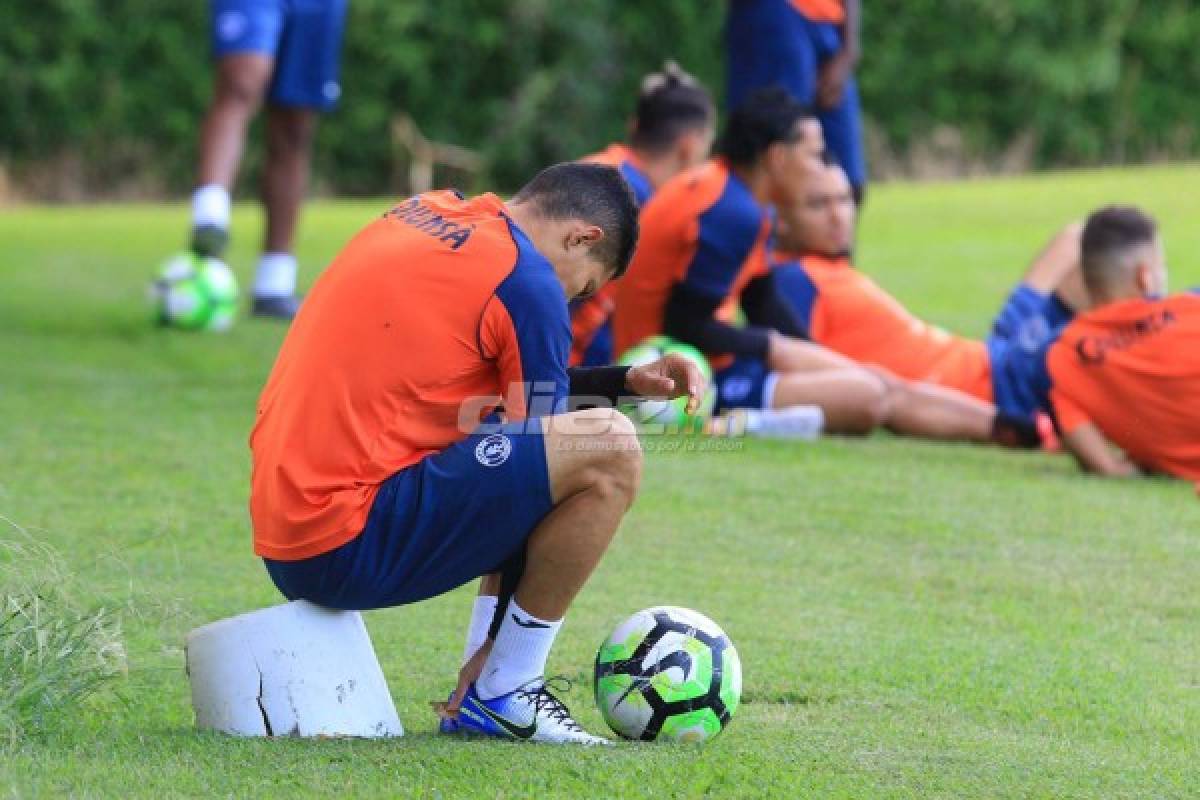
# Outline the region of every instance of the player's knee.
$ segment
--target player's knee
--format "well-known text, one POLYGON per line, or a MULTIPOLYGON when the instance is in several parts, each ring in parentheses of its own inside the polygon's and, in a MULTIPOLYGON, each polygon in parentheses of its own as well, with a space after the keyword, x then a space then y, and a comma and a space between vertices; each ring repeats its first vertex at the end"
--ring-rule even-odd
POLYGON ((587 489, 617 503, 627 505, 632 502, 640 483, 642 467, 642 452, 635 427, 625 415, 613 409, 597 409, 586 412, 587 433, 582 435, 586 437, 586 445, 581 449, 588 454, 581 481, 587 489))
POLYGON ((851 432, 863 434, 868 433, 884 425, 890 417, 894 401, 895 387, 882 377, 874 375, 864 375, 854 394, 856 400, 853 412, 850 416, 849 425, 851 432))
POLYGON ((225 69, 221 71, 217 81, 215 103, 219 105, 236 106, 248 111, 256 110, 262 103, 266 88, 266 80, 252 70, 225 69))
POLYGON ((316 124, 314 116, 311 112, 289 109, 287 110, 273 110, 268 135, 268 148, 273 152, 287 152, 306 151, 310 148, 315 135, 316 124))

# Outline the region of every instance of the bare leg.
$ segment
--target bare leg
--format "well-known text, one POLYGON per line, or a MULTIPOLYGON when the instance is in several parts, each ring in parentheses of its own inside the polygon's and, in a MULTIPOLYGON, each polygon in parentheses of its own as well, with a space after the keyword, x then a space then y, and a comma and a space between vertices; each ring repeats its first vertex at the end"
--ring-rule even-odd
POLYGON ((266 213, 264 252, 290 253, 300 207, 303 201, 309 177, 311 149, 316 126, 316 113, 312 110, 272 106, 268 109, 266 131, 266 159, 262 179, 262 197, 266 213))
POLYGON ((1035 258, 1021 281, 1026 285, 1045 294, 1054 293, 1075 312, 1087 309, 1091 303, 1083 281, 1081 267, 1081 246, 1082 224, 1077 222, 1068 225, 1058 232, 1035 258))
POLYGON ((902 381, 894 378, 889 381, 890 413, 886 421, 887 428, 896 433, 936 439, 981 442, 991 442, 996 410, 992 405, 955 390, 926 383, 902 381))
POLYGON ((864 369, 856 367, 845 367, 805 372, 787 372, 780 375, 772 400, 773 408, 780 409, 798 405, 816 405, 822 409, 825 420, 825 430, 832 433, 853 434, 866 434, 882 424, 890 414, 889 392, 884 380, 864 369))
POLYGON ((526 568, 515 592, 518 606, 541 619, 559 620, 597 565, 634 498, 640 480, 642 457, 635 429, 626 417, 613 409, 593 409, 545 419, 543 423, 547 461, 554 507, 533 532, 527 543, 526 568))
POLYGON ((217 64, 213 100, 202 124, 197 185, 218 185, 230 190, 236 177, 244 147, 247 126, 261 104, 273 67, 273 59, 267 55, 246 53, 223 57, 217 64))

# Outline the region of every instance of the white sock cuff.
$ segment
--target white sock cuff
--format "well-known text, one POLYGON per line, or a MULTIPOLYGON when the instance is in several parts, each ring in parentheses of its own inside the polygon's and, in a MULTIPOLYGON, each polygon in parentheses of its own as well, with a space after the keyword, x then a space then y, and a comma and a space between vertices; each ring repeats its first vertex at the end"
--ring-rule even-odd
POLYGON ((544 676, 547 659, 563 620, 554 621, 541 619, 520 608, 515 599, 509 601, 504 618, 476 687, 481 697, 487 699, 505 694, 544 676))
POLYGON ((296 257, 290 253, 276 252, 266 252, 260 258, 256 273, 254 292, 256 296, 290 296, 295 293, 298 267, 296 257))
POLYGON ((474 600, 462 662, 464 665, 482 647, 486 640, 498 603, 498 597, 489 595, 477 595, 474 600))
POLYGON ((215 184, 209 184, 197 188, 194 192, 192 198, 192 212, 193 226, 211 225, 224 229, 228 229, 230 223, 231 209, 231 200, 229 192, 222 186, 215 184))

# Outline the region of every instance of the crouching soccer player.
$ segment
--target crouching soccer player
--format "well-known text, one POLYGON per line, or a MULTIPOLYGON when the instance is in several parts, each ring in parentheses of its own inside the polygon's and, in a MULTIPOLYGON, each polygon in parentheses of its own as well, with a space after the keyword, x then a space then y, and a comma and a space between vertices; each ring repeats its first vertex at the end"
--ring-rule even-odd
POLYGON ((568 412, 568 397, 615 398, 621 394, 688 396, 695 407, 704 381, 690 360, 670 357, 642 368, 565 369, 571 340, 566 300, 594 292, 628 266, 638 235, 636 202, 616 168, 568 163, 543 170, 506 205, 492 194, 466 200, 451 191, 416 196, 390 210, 354 237, 319 279, 291 326, 261 397, 250 441, 253 457, 251 502, 255 549, 282 594, 336 609, 369 609, 406 604, 439 595, 482 575, 503 574, 484 583, 513 589, 493 638, 465 673, 458 724, 467 731, 541 741, 591 743, 603 741, 584 732, 544 684, 544 664, 567 609, 603 554, 637 490, 642 460, 633 426, 610 406, 568 412), (488 412, 502 405, 506 420, 494 422, 488 412))

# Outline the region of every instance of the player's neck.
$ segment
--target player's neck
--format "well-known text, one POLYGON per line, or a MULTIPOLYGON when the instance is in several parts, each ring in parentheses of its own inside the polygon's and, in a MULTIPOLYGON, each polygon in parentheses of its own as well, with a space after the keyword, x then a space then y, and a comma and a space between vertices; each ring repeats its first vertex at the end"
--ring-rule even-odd
POLYGON ((631 148, 630 152, 635 156, 635 163, 645 176, 653 188, 657 190, 679 171, 672 157, 655 157, 638 150, 631 148))
POLYGON ((1108 288, 1104 287, 1094 287, 1089 290, 1093 308, 1098 308, 1104 306, 1135 300, 1149 299, 1135 287, 1108 288))
POLYGON ((729 171, 744 184, 758 203, 765 206, 770 203, 770 196, 769 179, 764 169, 758 166, 746 166, 730 164, 729 171))

